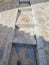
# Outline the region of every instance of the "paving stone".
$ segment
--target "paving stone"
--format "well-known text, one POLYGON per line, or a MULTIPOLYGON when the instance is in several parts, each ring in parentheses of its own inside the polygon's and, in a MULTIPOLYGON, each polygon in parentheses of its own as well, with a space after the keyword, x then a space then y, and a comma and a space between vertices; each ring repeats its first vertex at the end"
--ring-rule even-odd
POLYGON ((47 64, 49 65, 49 55, 46 55, 47 64))
POLYGON ((47 62, 48 65, 49 65, 49 41, 44 41, 44 46, 45 54, 47 62))
POLYGON ((2 11, 10 10, 11 8, 11 3, 7 3, 5 4, 4 2, 1 8, 1 12, 2 11), (3 5, 4 5, 4 6, 3 7, 3 5))
POLYGON ((9 28, 5 27, 7 26, 2 26, 0 23, 0 64, 1 62, 4 54, 6 43, 6 41, 8 36, 9 28))
POLYGON ((17 43, 24 44, 29 44, 36 45, 36 41, 34 37, 35 36, 30 36, 29 34, 16 30, 14 37, 13 43, 17 43))
POLYGON ((37 57, 38 65, 47 65, 45 54, 44 50, 37 50, 38 52, 37 53, 37 57))
POLYGON ((11 0, 3 0, 4 5, 5 3, 9 3, 13 1, 11 0))
POLYGON ((10 5, 11 5, 12 10, 14 8, 18 8, 19 6, 19 0, 13 0, 10 5))
POLYGON ((19 0, 22 1, 30 1, 28 0, 19 0))
POLYGON ((38 36, 36 40, 37 42, 37 49, 40 50, 44 49, 44 43, 43 38, 39 36, 39 38, 38 36))

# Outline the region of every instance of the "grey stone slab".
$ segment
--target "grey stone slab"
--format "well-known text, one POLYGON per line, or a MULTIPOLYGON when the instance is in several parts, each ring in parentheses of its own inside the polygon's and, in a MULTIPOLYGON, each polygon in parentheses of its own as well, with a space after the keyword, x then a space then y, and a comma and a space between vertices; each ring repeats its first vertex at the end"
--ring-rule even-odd
POLYGON ((29 0, 19 0, 22 1, 31 1, 29 0))
POLYGON ((5 27, 7 26, 2 26, 0 23, 0 65, 1 65, 1 62, 4 54, 6 43, 7 38, 8 36, 9 28, 5 27))
POLYGON ((18 38, 14 38, 13 43, 17 43, 24 44, 29 44, 36 45, 36 41, 33 36, 32 39, 21 37, 18 38))
POLYGON ((49 56, 49 43, 47 42, 47 43, 45 43, 45 45, 44 45, 45 54, 49 56), (47 43, 48 43, 48 44, 47 43))
POLYGON ((37 53, 37 65, 47 65, 45 54, 44 50, 38 50, 37 53))
POLYGON ((46 55, 46 57, 47 65, 49 65, 49 55, 46 55))
POLYGON ((13 43, 17 43, 24 44, 29 44, 36 45, 36 41, 34 37, 35 36, 30 36, 29 34, 25 33, 22 31, 23 32, 16 30, 14 37, 13 43))
POLYGON ((2 3, 5 3, 12 2, 12 0, 3 0, 2 3))
POLYGON ((12 46, 12 42, 14 33, 14 31, 15 30, 11 29, 10 30, 8 37, 6 44, 6 45, 3 57, 2 61, 2 65, 8 65, 9 58, 12 46), (12 33, 11 34, 11 32, 12 32, 12 33))
POLYGON ((18 57, 16 52, 13 46, 12 48, 9 60, 9 65, 16 65, 18 60, 18 57))
POLYGON ((44 43, 43 38, 39 36, 39 38, 38 36, 36 40, 37 44, 37 49, 40 50, 44 49, 44 43))
POLYGON ((11 1, 7 2, 3 2, 1 6, 0 7, 0 11, 10 10, 11 9, 17 8, 19 5, 19 1, 15 0, 13 2, 13 0, 10 2, 11 1))
POLYGON ((12 10, 14 8, 20 7, 19 6, 19 0, 13 0, 10 5, 11 5, 12 10))
POLYGON ((28 2, 27 4, 23 4, 23 3, 18 6, 20 7, 25 7, 29 6, 28 2))
POLYGON ((9 2, 10 3, 6 3, 2 5, 3 11, 11 9, 11 3, 9 2), (3 5, 4 5, 4 6, 3 7, 3 5))

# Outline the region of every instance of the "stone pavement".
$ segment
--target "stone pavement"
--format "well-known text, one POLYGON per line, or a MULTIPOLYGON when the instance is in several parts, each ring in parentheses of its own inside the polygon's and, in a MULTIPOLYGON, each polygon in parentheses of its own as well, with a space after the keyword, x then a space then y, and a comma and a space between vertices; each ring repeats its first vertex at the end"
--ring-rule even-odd
POLYGON ((36 65, 48 65, 49 63, 49 2, 44 3, 31 5, 31 7, 26 7, 22 8, 22 7, 14 9, 8 10, 9 11, 0 12, 0 65, 9 65, 7 64, 12 65, 10 64, 17 65, 15 64, 19 65, 17 64, 21 65, 19 64, 28 65, 26 64, 31 65, 29 64, 33 65, 31 64, 36 65), (12 62, 13 60, 13 64, 12 62))

